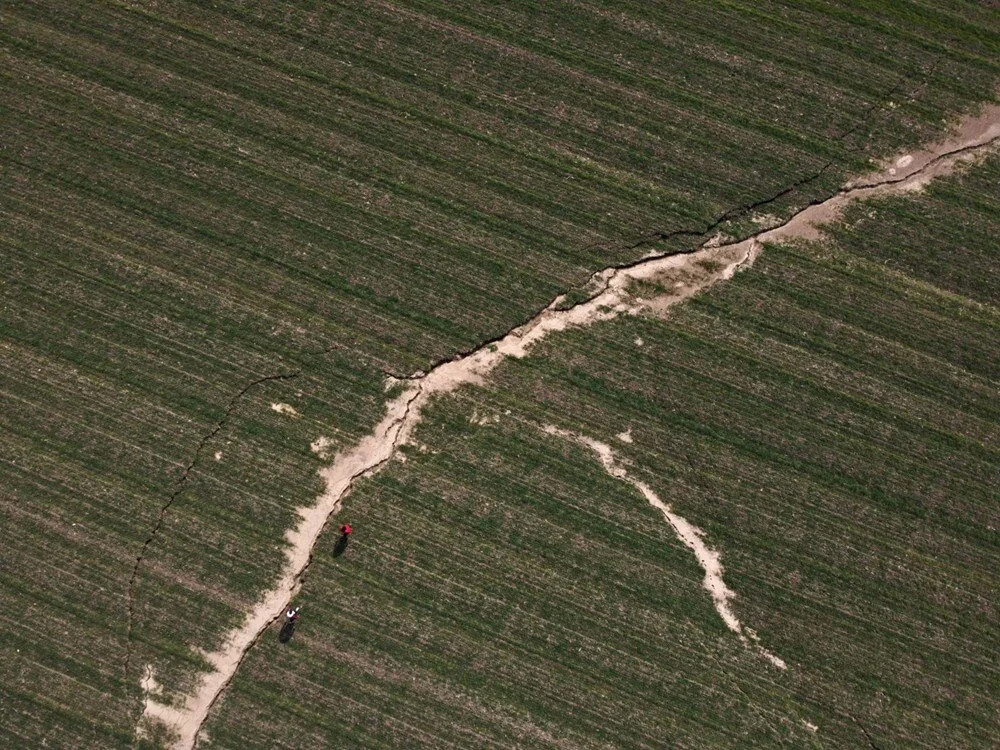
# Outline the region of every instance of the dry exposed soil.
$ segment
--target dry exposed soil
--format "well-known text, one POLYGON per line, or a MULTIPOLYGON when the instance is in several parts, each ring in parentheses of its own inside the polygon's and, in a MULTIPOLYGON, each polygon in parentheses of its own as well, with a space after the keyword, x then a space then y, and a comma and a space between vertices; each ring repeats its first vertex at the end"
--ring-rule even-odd
MULTIPOLYGON (((660 312, 732 276, 752 263, 765 242, 819 238, 822 225, 836 218, 850 202, 879 195, 919 190, 931 180, 980 155, 1000 141, 1000 107, 991 106, 981 114, 964 120, 951 138, 915 152, 899 156, 878 173, 850 182, 826 200, 808 205, 781 225, 768 228, 737 242, 723 245, 717 236, 691 251, 666 255, 650 255, 630 265, 605 269, 593 275, 592 284, 597 290, 590 298, 563 310, 561 296, 526 323, 471 352, 403 380, 403 391, 387 402, 385 416, 356 446, 338 453, 331 465, 321 472, 327 488, 312 507, 300 509, 301 522, 286 534, 289 543, 283 576, 253 608, 242 625, 228 634, 220 651, 206 655, 213 668, 178 708, 159 703, 147 689, 141 722, 161 721, 175 732, 177 748, 194 748, 203 722, 257 638, 282 612, 301 587, 301 576, 309 564, 313 548, 329 517, 336 512, 355 481, 379 470, 410 440, 425 408, 433 399, 465 385, 480 382, 506 357, 521 358, 550 333, 630 314, 660 312)), ((732 592, 703 564, 717 610, 732 630, 746 638, 727 602, 732 592)), ((682 535, 702 563, 703 555, 682 535)), ((652 504, 655 497, 636 485, 652 504)), ((679 525, 661 509, 680 535, 679 525)), ((781 660, 761 650, 777 665, 781 660)), ((699 537, 691 526, 693 540, 699 537)))

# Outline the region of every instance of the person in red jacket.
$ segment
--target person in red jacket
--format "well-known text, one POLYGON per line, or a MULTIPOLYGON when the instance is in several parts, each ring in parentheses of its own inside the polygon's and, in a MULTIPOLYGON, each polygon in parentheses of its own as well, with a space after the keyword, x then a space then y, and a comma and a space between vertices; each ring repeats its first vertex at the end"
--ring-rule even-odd
POLYGON ((344 523, 339 526, 340 536, 337 541, 333 550, 333 555, 336 557, 341 555, 345 551, 351 534, 354 531, 349 523, 344 523))

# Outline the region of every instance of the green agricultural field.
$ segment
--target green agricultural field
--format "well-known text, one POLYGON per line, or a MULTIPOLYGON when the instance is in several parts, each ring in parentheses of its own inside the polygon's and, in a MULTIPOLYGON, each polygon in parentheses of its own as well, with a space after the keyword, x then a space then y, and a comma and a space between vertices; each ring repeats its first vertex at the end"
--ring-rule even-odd
POLYGON ((856 205, 834 231, 835 242, 768 247, 752 269, 675 309, 667 319, 631 318, 560 334, 526 360, 506 362, 488 387, 467 388, 430 409, 404 459, 355 489, 341 514, 359 529, 346 555, 333 559, 327 537, 300 596, 310 614, 289 647, 271 633, 254 648, 206 728, 212 746, 233 747, 276 741, 288 747, 402 746, 845 747, 986 747, 1000 730, 997 590, 1000 583, 996 481, 1000 473, 1000 408, 997 402, 999 310, 978 276, 936 273, 957 250, 973 265, 986 266, 994 249, 998 219, 999 156, 967 175, 932 184, 925 194, 856 205), (607 475, 590 451, 539 430, 547 423, 601 440, 719 549, 739 617, 789 668, 778 670, 724 627, 701 584, 702 571, 671 529, 631 486, 607 475))
MULTIPOLYGON (((387 378, 424 369, 506 332, 601 268, 656 250, 687 249, 718 231, 741 232, 759 215, 784 216, 871 167, 873 160, 941 134, 960 114, 993 97, 1000 70, 1000 18, 987 4, 686 2, 496 3, 73 2, 17 0, 0 8, 0 646, 0 746, 127 747, 134 743, 146 664, 169 697, 184 695, 205 665, 204 658, 279 574, 285 531, 322 488, 316 470, 382 418, 387 378)), ((309 584, 346 589, 307 592, 318 615, 302 633, 284 653, 263 642, 209 730, 219 739, 254 730, 247 674, 282 675, 308 653, 321 699, 283 688, 267 698, 305 747, 313 737, 411 742, 427 688, 441 695, 422 718, 468 745, 481 735, 509 745, 563 735, 586 742, 676 737, 707 720, 718 737, 801 738, 802 724, 778 698, 802 694, 784 682, 760 693, 760 668, 713 618, 686 550, 672 548, 670 530, 580 451, 538 435, 520 421, 550 419, 533 400, 580 403, 567 414, 639 424, 635 410, 581 398, 636 325, 678 348, 701 336, 645 320, 560 339, 560 352, 506 369, 503 383, 473 397, 512 414, 493 432, 469 427, 471 390, 427 421, 424 454, 359 488, 350 503, 364 533, 337 570, 320 554, 309 584), (460 456, 484 497, 513 482, 544 509, 561 496, 571 508, 524 530, 521 546, 495 543, 508 522, 501 498, 453 508, 439 485, 447 455, 460 456), (392 618, 379 587, 417 598, 438 584, 407 573, 419 552, 390 552, 405 540, 459 585, 494 588, 488 599, 454 590, 433 606, 468 621, 473 640, 456 640, 404 607, 392 618), (348 638, 380 638, 387 682, 350 690, 311 649, 344 654, 348 638), (588 606, 575 652, 543 624, 588 606), (585 524, 556 547, 539 546, 545 565, 521 553, 556 523, 585 524), (604 664, 608 683, 635 680, 616 698, 579 665, 604 664), (350 701, 371 708, 375 730, 338 712, 350 701), (512 593, 524 588, 549 610, 519 612, 512 593), (405 687, 394 665, 404 665, 430 688, 405 687), (502 670, 465 685, 480 661, 502 670), (719 662, 711 681, 692 671, 708 658, 719 662), (447 513, 457 513, 475 528, 448 531, 447 513), (478 579, 477 570, 515 571, 513 579, 478 579), (500 691, 471 719, 480 689, 500 691), (322 625, 314 621, 335 599, 344 604, 322 625), (734 705, 708 721, 703 705, 734 705), (684 589, 663 589, 664 570, 684 589)), ((969 508, 981 501, 995 415, 992 291, 975 221, 996 208, 978 193, 974 201, 910 208, 912 219, 959 222, 924 255, 895 242, 884 272, 868 214, 851 216, 837 254, 875 278, 849 275, 831 259, 795 305, 833 305, 857 327, 865 310, 844 305, 890 278, 936 280, 954 239, 961 238, 963 268, 947 274, 948 306, 929 290, 923 319, 911 315, 909 291, 867 323, 883 338, 907 335, 908 349, 847 340, 842 367, 918 395, 905 402, 874 401, 906 414, 906 430, 939 429, 921 450, 964 474, 969 508), (959 369, 923 376, 930 355, 952 358, 959 369)), ((695 303, 669 326, 726 325, 793 350, 807 322, 747 323, 746 315, 773 311, 729 299, 771 279, 770 293, 792 295, 814 261, 790 249, 770 251, 760 272, 695 303)), ((691 511, 725 553, 742 607, 769 601, 741 578, 737 529, 716 525, 691 511)), ((649 345, 645 367, 625 373, 661 393, 671 349, 649 345)), ((372 642, 339 669, 351 677, 375 670, 372 642)), ((952 474, 908 472, 902 462, 894 468, 905 488, 952 474)), ((779 411, 770 429, 794 441, 795 415, 779 411)), ((754 609, 746 621, 770 639, 781 630, 754 609)), ((637 431, 633 460, 663 458, 637 431)), ((938 517, 955 487, 932 483, 938 517)), ((830 358, 842 342, 821 338, 813 355, 830 358)), ((856 718, 878 724, 872 703, 858 700, 856 718)), ((951 523, 983 542, 963 510, 951 523)), ((636 402, 672 436, 655 403, 636 402)), ((857 503, 860 480, 842 479, 844 492, 857 503)), ((885 430, 876 409, 856 418, 885 430)), ((903 502, 880 484, 886 505, 903 502)), ((870 451, 862 436, 844 449, 870 451)))

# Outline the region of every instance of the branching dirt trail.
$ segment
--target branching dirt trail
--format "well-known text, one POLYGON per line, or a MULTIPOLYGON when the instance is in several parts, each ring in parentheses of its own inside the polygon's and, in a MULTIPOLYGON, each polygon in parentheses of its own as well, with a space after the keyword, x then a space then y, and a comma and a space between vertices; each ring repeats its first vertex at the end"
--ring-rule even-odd
POLYGON ((673 512, 670 506, 661 500, 645 482, 631 477, 617 460, 611 447, 595 439, 549 425, 542 428, 546 433, 579 443, 593 451, 606 471, 612 476, 632 485, 644 496, 648 503, 659 511, 673 528, 679 540, 692 550, 698 563, 705 572, 703 585, 712 598, 715 609, 728 628, 736 634, 744 644, 753 643, 759 653, 775 666, 783 670, 788 667, 784 661, 762 647, 755 631, 742 625, 730 605, 730 600, 736 595, 726 585, 722 576, 721 554, 707 545, 703 538, 703 532, 683 517, 673 512))
MULTIPOLYGON (((177 748, 193 748, 207 714, 234 675, 248 649, 298 592, 315 544, 328 518, 336 511, 356 480, 378 471, 412 435, 429 401, 461 386, 481 382, 503 359, 524 357, 534 345, 553 332, 646 311, 659 312, 730 277, 754 260, 763 242, 819 237, 817 225, 835 219, 849 202, 878 195, 917 190, 934 177, 948 173, 960 163, 983 153, 1000 139, 1000 107, 993 106, 977 117, 965 119, 954 137, 919 152, 902 156, 877 174, 849 183, 828 199, 812 203, 785 222, 731 244, 719 244, 716 237, 691 250, 670 254, 651 254, 632 264, 605 269, 593 275, 589 288, 596 290, 588 299, 563 310, 561 296, 525 324, 467 354, 439 364, 430 371, 401 380, 402 392, 386 403, 386 417, 355 446, 338 454, 331 465, 321 472, 327 487, 314 505, 300 510, 300 525, 285 534, 289 544, 283 576, 248 615, 245 622, 226 636, 222 649, 206 656, 214 668, 179 708, 162 705, 147 690, 138 732, 146 721, 162 721, 175 732, 177 748)), ((731 595, 719 578, 713 597, 726 624, 740 633, 740 625, 726 603, 731 595)))

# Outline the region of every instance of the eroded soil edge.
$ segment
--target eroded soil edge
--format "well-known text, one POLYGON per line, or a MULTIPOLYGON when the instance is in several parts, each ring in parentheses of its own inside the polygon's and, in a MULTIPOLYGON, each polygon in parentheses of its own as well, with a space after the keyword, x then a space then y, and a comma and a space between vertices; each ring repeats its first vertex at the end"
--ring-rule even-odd
POLYGON ((606 269, 593 275, 591 297, 566 309, 560 309, 561 296, 525 324, 467 354, 461 355, 402 381, 403 391, 387 402, 385 418, 355 446, 338 454, 331 465, 320 471, 327 488, 312 507, 300 509, 300 524, 285 534, 289 544, 283 576, 248 615, 243 625, 228 634, 220 651, 206 655, 214 670, 203 676, 196 691, 186 697, 180 708, 159 704, 147 693, 141 722, 162 721, 174 731, 178 748, 193 748, 210 709, 234 675, 248 649, 298 592, 315 544, 329 517, 336 512, 356 480, 378 471, 411 438, 425 407, 435 398, 467 384, 481 383, 503 359, 525 357, 533 346, 553 332, 615 318, 620 315, 662 311, 734 275, 745 266, 752 264, 763 243, 820 236, 819 225, 835 219, 850 202, 875 196, 921 189, 927 182, 980 155, 1000 141, 1000 107, 991 106, 981 115, 964 120, 953 138, 901 157, 880 172, 849 183, 825 200, 813 202, 779 225, 763 229, 737 242, 722 245, 716 237, 686 252, 650 255, 630 265, 606 269))

